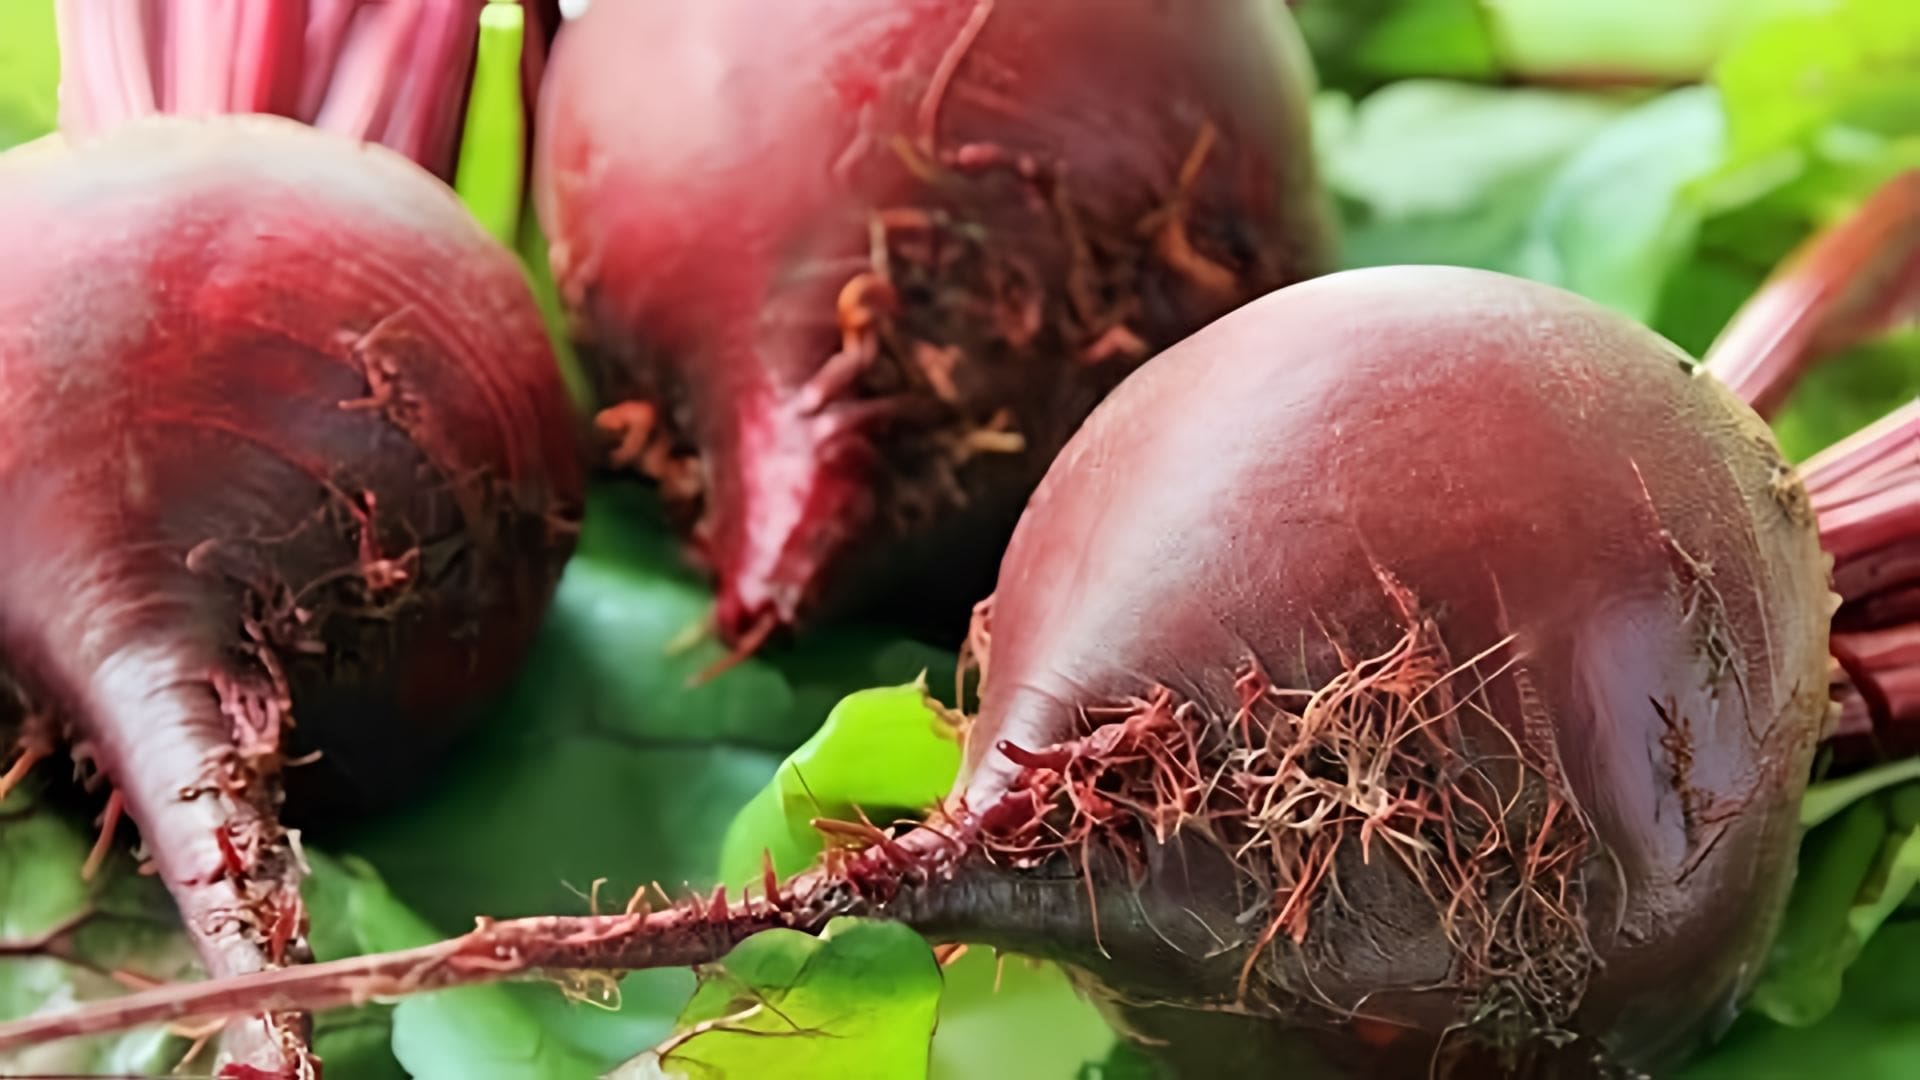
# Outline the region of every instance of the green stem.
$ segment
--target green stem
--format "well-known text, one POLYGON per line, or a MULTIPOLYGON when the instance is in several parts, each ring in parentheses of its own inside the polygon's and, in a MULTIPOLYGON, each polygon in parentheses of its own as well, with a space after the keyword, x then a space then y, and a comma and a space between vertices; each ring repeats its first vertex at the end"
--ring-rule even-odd
POLYGON ((455 189, 474 216, 502 243, 512 247, 519 227, 525 169, 525 126, 520 71, 525 29, 525 13, 517 3, 494 0, 479 12, 480 30, 470 96, 455 177, 455 189))

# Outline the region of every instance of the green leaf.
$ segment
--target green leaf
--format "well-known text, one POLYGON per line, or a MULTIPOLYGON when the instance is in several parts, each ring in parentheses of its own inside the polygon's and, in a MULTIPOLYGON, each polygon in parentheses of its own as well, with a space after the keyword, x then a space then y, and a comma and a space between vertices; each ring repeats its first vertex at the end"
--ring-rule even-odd
POLYGON ((1717 93, 1705 88, 1689 88, 1663 95, 1628 111, 1604 126, 1557 169, 1533 213, 1511 268, 1522 275, 1571 289, 1643 322, 1653 317, 1665 281, 1674 268, 1692 255, 1701 214, 1687 189, 1719 165, 1723 157, 1724 121, 1717 93))
MULTIPOLYGON (((0 941, 23 943, 91 911, 66 939, 73 953, 84 965, 42 954, 0 958, 0 1020, 71 1008, 76 1004, 118 996, 125 989, 107 974, 121 969, 163 981, 197 976, 197 961, 174 916, 171 901, 155 879, 138 875, 130 859, 112 856, 91 884, 80 876, 92 842, 88 832, 17 790, 0 810, 0 941)), ((161 1030, 145 1029, 116 1035, 69 1040, 0 1055, 0 1071, 8 1075, 163 1074, 179 1063, 188 1043, 161 1030)))
POLYGON ((1749 1007, 1779 1023, 1800 1026, 1818 1021, 1839 1001, 1843 973, 1856 956, 1859 942, 1850 932, 1848 915, 1868 881, 1888 834, 1885 815, 1877 803, 1857 800, 1837 818, 1808 835, 1803 844, 1799 875, 1782 927, 1772 947, 1766 971, 1756 987, 1749 1007))
POLYGON ((60 67, 56 36, 53 0, 5 0, 0 3, 0 151, 52 131, 57 123, 57 92, 60 67))
POLYGON ((1074 990, 1059 967, 1015 956, 1000 957, 985 949, 974 949, 944 969, 946 987, 940 1002, 939 1024, 934 1037, 931 1080, 974 1080, 983 1076, 1004 1080, 1065 1080, 1083 1064, 1109 1052, 1115 1043, 1115 1033, 1098 1012, 1074 990))
POLYGON ((1411 81, 1391 85, 1357 105, 1331 94, 1318 101, 1320 151, 1326 176, 1344 208, 1347 265, 1437 262, 1506 271, 1570 289, 1645 321, 1659 308, 1666 281, 1693 256, 1702 213, 1690 191, 1723 160, 1724 121, 1718 97, 1711 89, 1689 88, 1650 98, 1411 81))
POLYGON ((1772 16, 1820 7, 1819 0, 1504 0, 1302 0, 1295 11, 1332 86, 1363 90, 1382 80, 1434 76, 1495 81, 1517 78, 1561 82, 1683 83, 1697 79, 1754 25, 1772 16))
POLYGON ((906 685, 858 692, 837 703, 819 730, 781 764, 771 783, 752 798, 732 823, 722 848, 721 880, 737 884, 759 881, 763 852, 770 856, 776 873, 786 876, 806 867, 820 853, 823 838, 810 824, 816 818, 854 820, 861 811, 882 824, 900 812, 919 815, 948 793, 961 763, 957 729, 920 680, 906 685))
MULTIPOLYGON (((937 685, 952 682, 953 656, 875 631, 822 632, 805 645, 747 660, 704 686, 688 687, 689 679, 725 652, 715 641, 685 642, 710 617, 710 593, 688 569, 638 485, 618 484, 591 491, 584 533, 531 655, 515 685, 404 809, 323 838, 332 850, 352 851, 376 866, 395 895, 441 933, 466 929, 476 915, 505 916, 588 909, 585 897, 602 878, 601 904, 616 908, 645 883, 712 885, 720 843, 738 810, 766 785, 785 754, 806 739, 837 700, 855 689, 904 682, 930 670, 937 685)), ((619 1011, 572 1004, 548 986, 517 986, 507 990, 549 1036, 607 1066, 664 1037, 692 982, 684 971, 640 972, 621 981, 619 1011)))
POLYGON ((1839 1003, 1846 974, 1893 913, 1910 901, 1920 877, 1920 771, 1910 759, 1838 781, 1813 786, 1804 804, 1802 818, 1813 826, 1803 841, 1795 890, 1751 1004, 1752 1010, 1780 1024, 1804 1027, 1820 1021, 1839 1003))
MULTIPOLYGON (((556 1039, 508 986, 481 986, 406 998, 396 1006, 373 1005, 323 1016, 316 1032, 316 1047, 331 1073, 353 1077, 410 1076, 417 1080, 578 1080, 595 1075, 603 1062, 556 1039), (349 1063, 341 1059, 347 1051, 358 1055, 349 1063), (384 1034, 391 1048, 380 1045, 384 1034)), ((335 859, 309 851, 313 872, 304 891, 314 929, 313 943, 317 959, 408 948, 441 940, 442 934, 405 907, 364 860, 350 857, 335 859)))
POLYGON ((1427 80, 1412 80, 1393 84, 1355 104, 1341 94, 1322 95, 1316 104, 1316 142, 1326 181, 1343 208, 1346 266, 1404 263, 1442 263, 1505 270, 1514 266, 1527 240, 1535 209, 1569 159, 1634 104, 1630 99, 1559 91, 1497 88, 1427 80))
POLYGON ((1858 154, 1861 143, 1821 145, 1823 134, 1844 128, 1866 139, 1913 136, 1920 126, 1920 7, 1903 0, 1832 0, 1816 12, 1778 18, 1761 25, 1719 65, 1714 77, 1728 99, 1737 167, 1750 170, 1782 155, 1803 154, 1802 167, 1816 167, 1820 158, 1858 154))
MULTIPOLYGON (((808 866, 823 849, 823 837, 810 823, 817 817, 852 819, 856 807, 882 823, 898 812, 919 812, 949 792, 961 763, 958 736, 939 705, 928 698, 923 682, 852 694, 836 706, 821 729, 780 767, 773 780, 735 818, 723 848, 720 880, 738 884, 759 882, 764 851, 783 877, 808 866)), ((931 1073, 936 1080, 961 1080, 989 1073, 1007 1080, 1056 1080, 1112 1044, 1112 1030, 1052 966, 1010 957, 1003 965, 992 954, 976 949, 946 969, 948 991, 942 998, 931 1073), (1028 1048, 1015 1057, 1004 1052, 1012 1044, 1028 1048)))
POLYGON ((1920 780, 1920 758, 1911 758, 1885 764, 1835 780, 1811 784, 1803 797, 1800 818, 1802 826, 1812 828, 1830 819, 1843 810, 1883 790, 1914 780, 1920 780))
POLYGON ((679 1018, 674 1037, 613 1073, 610 1080, 671 1077, 689 1080, 747 1080, 771 1076, 925 1078, 942 976, 929 948, 913 931, 894 923, 836 919, 819 938, 784 930, 765 931, 739 944, 721 963, 702 970, 699 989, 679 1018))
POLYGON ((1769 17, 1819 6, 1819 0, 1635 0, 1488 0, 1484 3, 1496 51, 1506 71, 1522 75, 1621 77, 1652 81, 1689 81, 1707 72, 1731 45, 1756 24, 1769 17))
POLYGON ((1808 1077, 1844 1077, 1848 1080, 1905 1080, 1920 1073, 1920 980, 1913 977, 1920 968, 1920 922, 1896 922, 1885 927, 1847 973, 1838 1005, 1816 1024, 1801 1029, 1779 1025, 1754 1012, 1742 1018, 1721 1044, 1677 1074, 1683 1080, 1804 1080, 1808 1077))

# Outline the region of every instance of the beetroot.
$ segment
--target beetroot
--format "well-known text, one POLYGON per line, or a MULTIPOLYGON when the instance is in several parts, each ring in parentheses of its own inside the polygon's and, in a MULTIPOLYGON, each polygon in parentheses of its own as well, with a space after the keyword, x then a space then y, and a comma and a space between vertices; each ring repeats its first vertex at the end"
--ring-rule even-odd
MULTIPOLYGON (((582 482, 572 420, 541 320, 519 266, 430 174, 397 154, 276 118, 141 118, 166 101, 88 83, 109 36, 67 35, 64 106, 87 117, 67 140, 51 139, 0 156, 0 231, 10 246, 0 270, 0 407, 8 432, 0 465, 0 712, 25 718, 13 779, 62 736, 110 789, 107 831, 124 807, 213 975, 259 970, 306 957, 298 845, 278 820, 286 771, 308 812, 395 798, 511 672, 530 641, 573 540, 582 482)), ((298 1017, 277 1015, 229 1034, 233 1063, 277 1076, 313 1076, 298 1017)))
POLYGON ((1197 5, 1148 0, 836 0, 801 4, 710 0, 700 3, 598 3, 560 35, 543 101, 535 183, 557 277, 596 372, 611 463, 654 476, 716 581, 718 630, 745 651, 777 626, 873 602, 936 617, 943 632, 989 584, 992 561, 1032 484, 1091 406, 1141 360, 1243 301, 1324 268, 1328 246, 1306 141, 1307 68, 1283 6, 1267 0, 1219 0, 1197 5))
POLYGON ((1032 497, 975 634, 985 694, 967 735, 967 774, 931 825, 897 837, 872 829, 868 847, 732 907, 720 896, 655 913, 502 923, 417 951, 144 996, 83 1017, 0 1030, 0 1041, 228 1007, 264 993, 301 1005, 498 977, 502 969, 651 966, 701 961, 745 933, 855 913, 904 919, 935 939, 978 941, 1059 961, 1180 1075, 1240 1075, 1286 1062, 1297 1075, 1605 1074, 1667 1067, 1726 1022, 1758 970, 1792 875, 1799 796, 1828 717, 1827 570, 1806 493, 1757 416, 1659 337, 1566 292, 1474 270, 1398 267, 1348 273, 1293 287, 1229 315, 1148 365, 1093 413, 1032 497))

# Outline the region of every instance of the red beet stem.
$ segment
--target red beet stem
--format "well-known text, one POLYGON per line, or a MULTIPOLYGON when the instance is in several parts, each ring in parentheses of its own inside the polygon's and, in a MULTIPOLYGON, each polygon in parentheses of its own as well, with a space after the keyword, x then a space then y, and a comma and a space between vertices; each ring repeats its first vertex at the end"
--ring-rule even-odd
POLYGON ((1920 314, 1920 170, 1899 175, 1881 187, 1851 216, 1815 237, 1796 251, 1758 294, 1746 304, 1706 354, 1706 368, 1765 417, 1777 410, 1803 374, 1813 365, 1920 314))
POLYGON ((1079 884, 1022 880, 993 867, 970 846, 924 827, 897 838, 876 839, 871 847, 781 884, 769 871, 761 892, 729 904, 724 889, 656 911, 647 910, 645 891, 636 895, 624 914, 481 921, 476 929, 458 938, 412 949, 155 989, 61 1013, 0 1024, 0 1051, 155 1023, 249 1015, 267 1009, 295 1012, 347 1006, 371 1000, 560 971, 619 971, 686 966, 719 960, 736 944, 763 930, 783 928, 818 934, 834 918, 851 915, 892 918, 916 927, 936 942, 961 937, 978 942, 983 932, 1029 946, 1050 937, 1068 940, 1086 936, 1085 893, 1079 884), (1022 931, 1008 932, 1007 923, 1021 924, 1022 931))
POLYGON ((1835 687, 1841 710, 1838 733, 1844 737, 1871 732, 1884 748, 1916 746, 1913 726, 1920 717, 1920 402, 1913 402, 1815 457, 1802 470, 1821 531, 1822 546, 1835 558, 1833 581, 1842 602, 1834 617, 1831 643, 1836 662, 1835 687))

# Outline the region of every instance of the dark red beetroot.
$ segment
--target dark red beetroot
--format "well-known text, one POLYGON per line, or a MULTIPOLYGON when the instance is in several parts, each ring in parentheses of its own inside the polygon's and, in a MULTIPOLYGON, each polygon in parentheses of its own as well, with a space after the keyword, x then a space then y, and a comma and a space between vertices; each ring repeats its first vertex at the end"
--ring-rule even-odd
POLYGON ((1240 1075, 1288 1064, 1289 1075, 1423 1076, 1664 1068, 1725 1022, 1758 969, 1792 874, 1799 793, 1827 717, 1827 575, 1806 494, 1758 417, 1654 334, 1567 293, 1487 273, 1440 267, 1351 272, 1291 288, 1222 319, 1141 371, 1094 413, 1036 492, 1008 551, 990 616, 978 626, 986 691, 968 736, 968 773, 936 826, 886 840, 729 909, 720 897, 649 915, 514 921, 406 954, 158 994, 114 1009, 117 1022, 193 1012, 277 990, 303 1006, 537 968, 678 964, 710 958, 731 939, 768 926, 816 927, 844 912, 902 918, 936 938, 985 942, 1067 963, 1130 1032, 1151 1040, 1182 1075, 1240 1075))
MULTIPOLYGON (((150 119, 69 145, 45 141, 0 158, 0 414, 9 433, 0 454, 0 684, 19 696, 21 713, 63 733, 124 806, 215 975, 257 970, 306 957, 297 852, 279 821, 282 769, 309 747, 332 795, 360 801, 397 795, 514 668, 533 633, 571 543, 581 482, 567 403, 521 268, 468 216, 450 191, 401 156, 277 119, 150 119)), ((278 1015, 228 1041, 230 1053, 272 1075, 311 1075, 296 1016, 278 1015)))
MULTIPOLYGON (((1166 705, 1127 711, 1150 751, 1176 731, 1200 732, 1197 775, 1150 771, 1173 791, 1217 784, 1167 819, 1188 823, 1176 851, 1221 887, 1166 891, 1226 946, 1278 940, 1252 967, 1246 1001, 1294 1019, 1363 1017, 1333 1056, 1379 1049, 1403 1069, 1425 1063, 1451 1024, 1505 1045, 1560 1030, 1585 1037, 1569 1051, 1640 1069, 1668 1063, 1730 1013, 1760 962, 1792 873, 1796 811, 1810 752, 1826 721, 1826 574, 1806 496, 1759 419, 1657 336, 1572 296, 1539 286, 1454 268, 1351 273, 1288 290, 1214 325, 1140 374, 1087 424, 1037 494, 1007 556, 991 615, 991 663, 981 718, 969 739, 968 804, 1031 834, 1029 791, 1051 806, 1058 781, 1004 746, 1043 748, 1085 733, 1084 709, 1164 691, 1166 705), (1158 713, 1183 707, 1202 717, 1169 728, 1158 713)), ((1118 1009, 1147 1032, 1181 1026, 1171 1009, 1118 1009)))
POLYGON ((535 181, 557 275, 598 377, 611 462, 655 476, 717 582, 719 631, 748 649, 776 626, 875 600, 937 623, 943 633, 989 585, 993 559, 1030 488, 1089 408, 1139 361, 1241 302, 1324 268, 1327 247, 1306 139, 1307 64, 1282 5, 1265 0, 830 0, 808 3, 714 0, 700 3, 598 3, 561 33, 544 99, 535 181))

